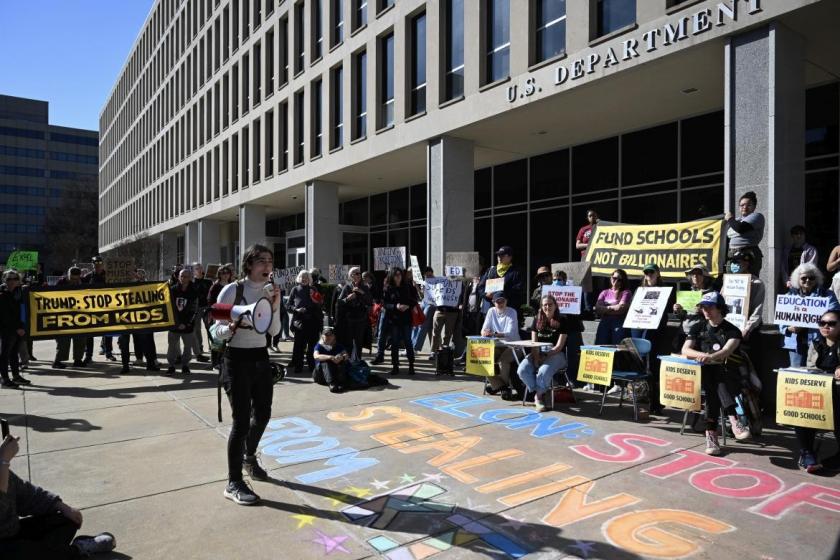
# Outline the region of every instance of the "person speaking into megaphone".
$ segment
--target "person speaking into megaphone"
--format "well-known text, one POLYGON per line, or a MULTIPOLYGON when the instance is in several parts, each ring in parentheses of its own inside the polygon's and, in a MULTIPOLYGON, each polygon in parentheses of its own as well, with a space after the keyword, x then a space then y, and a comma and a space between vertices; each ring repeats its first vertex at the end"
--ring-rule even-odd
POLYGON ((242 279, 226 285, 220 293, 217 302, 228 309, 228 319, 217 319, 216 336, 228 341, 221 364, 223 382, 232 410, 232 425, 227 446, 228 466, 228 482, 223 495, 240 505, 254 505, 261 498, 243 481, 243 468, 253 480, 268 480, 269 476, 256 458, 257 447, 270 418, 274 383, 267 347, 266 333, 273 337, 279 333, 281 325, 279 311, 282 304, 280 288, 269 281, 274 267, 273 255, 270 249, 256 243, 244 251, 241 264, 242 279), (270 302, 270 312, 267 308, 266 301, 270 302))

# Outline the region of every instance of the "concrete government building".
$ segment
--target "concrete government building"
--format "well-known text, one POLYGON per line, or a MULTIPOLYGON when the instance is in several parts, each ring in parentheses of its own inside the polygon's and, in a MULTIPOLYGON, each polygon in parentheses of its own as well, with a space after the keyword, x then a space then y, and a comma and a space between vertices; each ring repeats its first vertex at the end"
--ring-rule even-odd
POLYGON ((511 245, 529 278, 538 265, 578 259, 573 239, 591 206, 606 220, 645 224, 683 221, 736 209, 739 194, 755 190, 766 218, 764 280, 772 287, 791 225, 803 223, 824 267, 829 250, 838 242, 838 198, 840 41, 837 34, 839 0, 157 0, 100 115, 100 248, 105 252, 150 236, 159 244, 155 264, 165 268, 177 262, 236 262, 241 248, 259 240, 274 248, 277 265, 371 264, 373 246, 403 246, 439 271, 446 251, 478 251, 488 263, 497 245, 511 245))

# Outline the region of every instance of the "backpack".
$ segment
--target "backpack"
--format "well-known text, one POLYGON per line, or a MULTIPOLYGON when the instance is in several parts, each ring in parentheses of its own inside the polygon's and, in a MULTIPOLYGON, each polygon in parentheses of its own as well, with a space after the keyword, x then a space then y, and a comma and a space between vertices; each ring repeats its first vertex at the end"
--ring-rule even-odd
MULTIPOLYGON (((217 336, 217 332, 219 325, 218 321, 212 324, 208 329, 208 338, 210 349, 222 354, 226 348, 229 340, 223 340, 217 336)), ((219 372, 217 380, 217 413, 218 421, 222 422, 221 396, 223 385, 229 380, 224 365, 224 359, 222 358, 219 364, 219 372)), ((240 305, 246 302, 244 296, 244 281, 238 280, 236 283, 236 292, 234 300, 234 305, 240 305)), ((209 314, 212 308, 208 307, 205 313, 209 314)))
POLYGON ((440 349, 438 351, 435 355, 435 375, 454 375, 454 357, 452 348, 447 346, 440 349))
POLYGON ((371 374, 371 368, 365 361, 361 360, 354 362, 348 362, 346 372, 348 379, 352 382, 353 386, 364 387, 369 386, 369 378, 371 374))

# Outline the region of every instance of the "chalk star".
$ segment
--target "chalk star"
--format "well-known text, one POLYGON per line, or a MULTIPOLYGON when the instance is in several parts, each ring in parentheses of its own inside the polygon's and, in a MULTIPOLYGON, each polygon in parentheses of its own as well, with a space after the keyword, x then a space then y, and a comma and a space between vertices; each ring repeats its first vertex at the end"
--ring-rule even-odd
POLYGON ((349 494, 358 498, 364 498, 372 493, 369 488, 362 488, 354 486, 350 486, 343 489, 342 492, 349 494))
POLYGON ((578 549, 583 558, 589 558, 590 553, 594 552, 595 546, 594 542, 575 540, 575 544, 566 548, 578 549))
POLYGON ((448 478, 448 477, 439 473, 435 474, 423 473, 423 474, 426 478, 427 481, 433 481, 437 483, 441 483, 443 478, 448 478))
POLYGON ((296 529, 300 529, 306 526, 306 525, 310 525, 314 522, 315 516, 306 514, 302 512, 291 517, 297 519, 298 523, 296 529))
POLYGON ((366 488, 361 488, 353 486, 348 486, 339 491, 331 493, 327 498, 333 507, 338 505, 351 503, 352 500, 348 500, 348 495, 357 498, 364 498, 370 494, 371 494, 371 490, 366 488))
POLYGON ((525 525, 525 518, 518 519, 511 517, 502 516, 506 521, 500 525, 503 527, 511 527, 515 531, 517 531, 525 525))
POLYGON ((400 482, 406 484, 411 483, 415 481, 416 477, 412 476, 408 474, 404 473, 400 478, 400 482))
POLYGON ((371 486, 379 490, 389 489, 389 487, 390 481, 380 481, 377 479, 373 479, 375 480, 371 482, 371 486))
POLYGON ((315 532, 317 537, 310 542, 323 545, 325 554, 330 554, 334 551, 338 550, 349 554, 350 552, 341 544, 350 538, 347 536, 339 536, 331 537, 324 533, 316 529, 315 532))

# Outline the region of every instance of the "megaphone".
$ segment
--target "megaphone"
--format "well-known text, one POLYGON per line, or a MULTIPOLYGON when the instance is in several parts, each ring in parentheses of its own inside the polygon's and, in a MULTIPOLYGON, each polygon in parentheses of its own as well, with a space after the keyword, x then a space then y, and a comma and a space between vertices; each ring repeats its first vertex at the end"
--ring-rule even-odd
POLYGON ((233 322, 238 324, 247 328, 252 328, 256 333, 261 334, 266 333, 272 324, 273 316, 271 303, 268 299, 263 297, 254 303, 247 305, 234 305, 217 303, 212 305, 210 310, 210 314, 213 319, 233 322))

